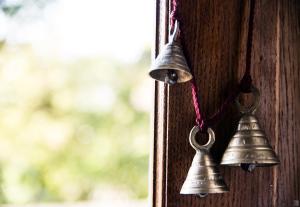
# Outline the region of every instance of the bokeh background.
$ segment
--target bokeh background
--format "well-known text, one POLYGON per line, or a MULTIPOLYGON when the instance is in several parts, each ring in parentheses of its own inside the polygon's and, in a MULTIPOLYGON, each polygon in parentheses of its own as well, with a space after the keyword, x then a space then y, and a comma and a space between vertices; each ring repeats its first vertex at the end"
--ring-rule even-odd
POLYGON ((146 206, 148 191, 148 164, 150 145, 149 112, 152 106, 151 82, 147 76, 151 54, 150 49, 153 34, 153 2, 149 0, 27 0, 0 0, 0 205, 17 206, 43 204, 57 204, 62 207, 66 202, 72 206, 81 204, 85 206, 146 206))

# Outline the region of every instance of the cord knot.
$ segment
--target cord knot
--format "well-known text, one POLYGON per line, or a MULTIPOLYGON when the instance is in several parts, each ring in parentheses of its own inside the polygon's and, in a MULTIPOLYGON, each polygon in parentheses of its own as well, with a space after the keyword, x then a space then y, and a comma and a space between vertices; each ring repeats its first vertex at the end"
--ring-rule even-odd
POLYGON ((239 86, 241 91, 241 92, 246 93, 250 93, 251 91, 252 82, 252 78, 251 75, 247 74, 245 74, 240 82, 239 86))

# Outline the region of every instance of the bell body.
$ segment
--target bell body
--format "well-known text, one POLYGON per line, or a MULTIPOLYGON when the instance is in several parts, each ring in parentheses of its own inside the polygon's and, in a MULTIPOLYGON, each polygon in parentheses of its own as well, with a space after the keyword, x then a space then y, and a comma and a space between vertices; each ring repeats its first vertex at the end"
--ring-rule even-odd
POLYGON ((252 114, 244 114, 241 118, 239 122, 238 128, 236 132, 232 138, 223 156, 221 163, 223 165, 239 166, 242 164, 254 164, 259 167, 264 166, 274 165, 279 163, 279 160, 268 141, 266 138, 264 131, 260 127, 257 118, 252 114))
POLYGON ((185 57, 182 48, 180 41, 178 37, 179 31, 179 24, 176 20, 174 31, 170 38, 169 43, 165 45, 163 49, 155 60, 150 70, 149 74, 153 79, 164 82, 170 84, 180 83, 188 81, 193 78, 189 68, 185 57))
POLYGON ((193 78, 191 74, 181 47, 180 43, 176 41, 168 43, 164 48, 163 51, 159 54, 151 68, 149 75, 156 80, 165 82, 168 78, 171 78, 169 73, 176 73, 178 79, 173 81, 180 83, 188 81, 193 78))
POLYGON ((255 99, 253 106, 248 107, 242 106, 239 102, 237 97, 236 103, 240 111, 243 115, 240 119, 236 132, 232 138, 222 158, 221 165, 240 166, 244 169, 248 171, 252 171, 256 166, 261 167, 275 165, 279 163, 279 159, 273 150, 266 137, 265 132, 261 128, 255 115, 255 112, 259 102, 259 97, 260 95, 258 89, 252 86, 251 90, 254 95, 255 99))
POLYGON ((195 140, 195 138, 191 138, 193 130, 191 132, 190 138, 190 142, 194 149, 196 149, 196 153, 194 157, 187 176, 185 181, 181 189, 180 194, 194 194, 199 195, 202 197, 210 193, 223 193, 228 192, 228 188, 223 179, 218 169, 218 167, 212 158, 210 154, 209 150, 214 141, 214 135, 213 131, 209 128, 208 130, 210 138, 208 144, 204 145, 199 145, 195 140))
POLYGON ((209 152, 203 150, 200 152, 196 152, 192 163, 185 181, 179 194, 197 194, 218 193, 224 193, 228 191, 228 188, 225 183, 219 171, 217 166, 212 159, 209 152))

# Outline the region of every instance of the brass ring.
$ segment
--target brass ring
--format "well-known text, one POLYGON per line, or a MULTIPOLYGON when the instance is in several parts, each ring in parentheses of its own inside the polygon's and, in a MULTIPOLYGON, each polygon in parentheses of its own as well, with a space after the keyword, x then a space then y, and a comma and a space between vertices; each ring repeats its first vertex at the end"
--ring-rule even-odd
POLYGON ((198 133, 200 129, 198 125, 197 125, 192 128, 192 129, 189 136, 189 140, 191 145, 196 151, 203 150, 209 150, 211 148, 215 141, 215 135, 214 131, 210 128, 207 129, 207 132, 209 136, 209 139, 207 143, 203 145, 198 144, 195 137, 197 133, 198 133))
POLYGON ((260 95, 259 91, 256 87, 252 86, 251 87, 251 92, 253 93, 254 97, 254 102, 251 106, 247 107, 242 105, 241 104, 239 101, 239 95, 235 100, 236 104, 240 112, 244 114, 251 113, 255 112, 259 104, 260 95))

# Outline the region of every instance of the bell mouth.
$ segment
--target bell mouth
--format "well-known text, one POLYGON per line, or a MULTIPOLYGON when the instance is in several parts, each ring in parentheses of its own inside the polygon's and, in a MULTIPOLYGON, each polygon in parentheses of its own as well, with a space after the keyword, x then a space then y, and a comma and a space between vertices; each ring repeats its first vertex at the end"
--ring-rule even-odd
MULTIPOLYGON (((149 74, 153 79, 164 82, 166 81, 166 76, 167 78, 170 74, 170 71, 176 73, 177 78, 176 81, 178 83, 186 82, 192 79, 192 75, 188 72, 187 71, 176 68, 177 69, 164 68, 159 68, 161 69, 151 70, 149 73, 149 74)), ((175 68, 175 66, 173 67, 175 68)))
POLYGON ((279 162, 273 163, 275 162, 271 163, 262 163, 254 162, 250 162, 248 163, 237 163, 227 164, 225 165, 236 167, 241 167, 244 171, 248 172, 252 172, 256 169, 254 168, 261 167, 268 167, 273 166, 279 164, 279 162))
POLYGON ((257 167, 266 167, 273 166, 279 164, 279 162, 262 163, 254 162, 244 162, 242 163, 221 163, 221 165, 225 165, 235 167, 241 167, 243 165, 255 165, 257 167))
POLYGON ((197 195, 201 198, 203 198, 207 196, 209 194, 207 193, 200 193, 197 195))
POLYGON ((180 192, 180 194, 185 195, 199 195, 197 196, 203 195, 204 198, 205 196, 205 194, 214 194, 225 193, 229 192, 229 189, 226 184, 222 184, 224 185, 216 187, 198 188, 182 188, 180 192))
POLYGON ((193 191, 185 192, 181 191, 180 194, 183 195, 196 195, 202 198, 206 197, 209 194, 218 194, 225 193, 229 192, 229 190, 227 186, 225 187, 223 188, 225 189, 221 189, 215 190, 217 189, 212 189, 206 190, 202 192, 193 191))

